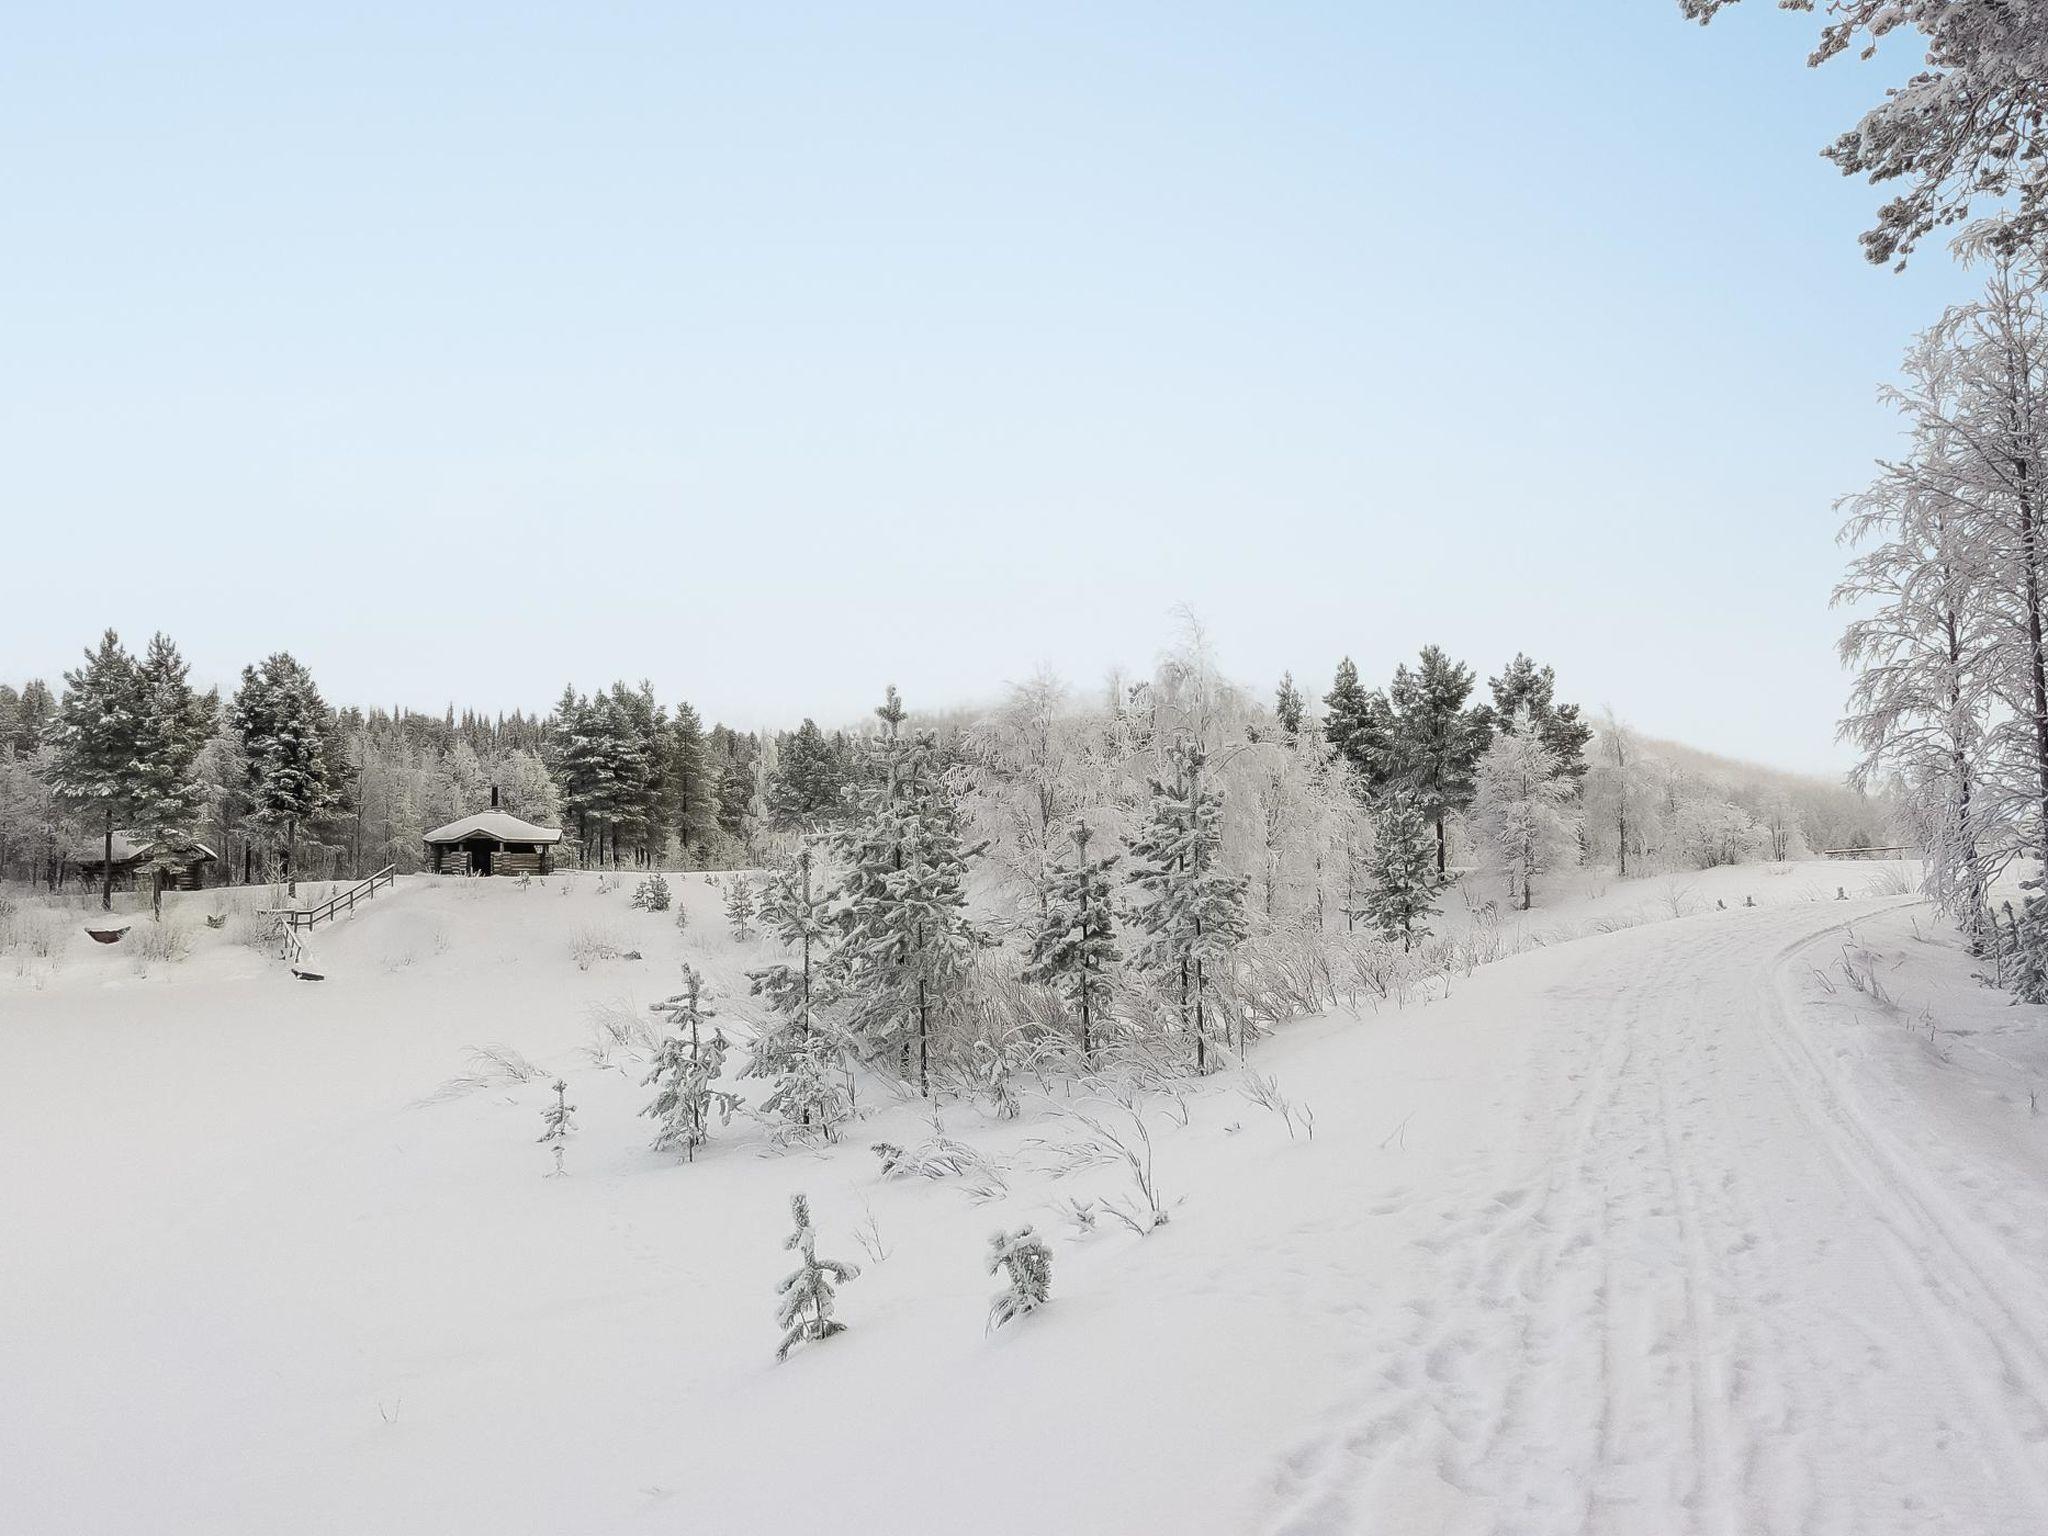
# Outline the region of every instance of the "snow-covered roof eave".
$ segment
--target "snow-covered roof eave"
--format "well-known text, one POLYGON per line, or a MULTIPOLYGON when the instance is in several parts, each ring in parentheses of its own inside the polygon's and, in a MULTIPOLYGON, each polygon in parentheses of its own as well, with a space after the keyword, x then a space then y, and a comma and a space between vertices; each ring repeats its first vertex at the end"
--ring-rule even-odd
POLYGON ((515 843, 551 844, 561 840, 561 829, 541 827, 502 811, 483 811, 424 833, 424 841, 429 844, 459 842, 471 836, 488 836, 500 842, 515 843))

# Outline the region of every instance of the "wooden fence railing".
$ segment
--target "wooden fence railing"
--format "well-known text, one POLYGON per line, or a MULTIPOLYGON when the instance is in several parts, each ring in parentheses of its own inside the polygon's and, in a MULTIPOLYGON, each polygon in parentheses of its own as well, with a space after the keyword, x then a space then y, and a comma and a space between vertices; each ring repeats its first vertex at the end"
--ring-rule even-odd
POLYGON ((286 932, 294 935, 300 929, 312 930, 319 922, 334 920, 353 912, 358 902, 373 899, 378 889, 391 887, 395 882, 395 864, 387 866, 348 890, 337 894, 321 905, 307 909, 278 909, 272 913, 286 932))

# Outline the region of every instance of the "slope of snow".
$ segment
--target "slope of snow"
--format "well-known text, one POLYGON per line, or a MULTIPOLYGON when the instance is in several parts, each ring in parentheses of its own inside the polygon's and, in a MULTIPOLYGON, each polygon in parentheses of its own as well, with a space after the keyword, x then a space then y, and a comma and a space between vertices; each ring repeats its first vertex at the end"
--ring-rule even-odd
POLYGON ((0 1511, 21 1531, 766 1531, 809 1520, 851 1531, 2036 1531, 2048 1527, 2048 1285, 2048 1138, 2029 1098, 2045 1063, 2038 1017, 1971 984, 1968 962, 1867 865, 1692 876, 1679 902, 1657 881, 1599 884, 1525 920, 1544 945, 1476 972, 1429 1006, 1306 1021, 1261 1049, 1257 1066, 1314 1111, 1313 1140, 1248 1101, 1236 1076, 1143 1108, 1171 1221, 1142 1240, 1106 1221, 1080 1236, 1053 1206, 1129 1188, 1114 1166, 1072 1167, 1076 1107, 1128 1128, 1124 1108, 1051 1094, 1010 1122, 948 1104, 942 1122, 1003 1172, 985 1204, 954 1181, 883 1181, 867 1143, 929 1135, 924 1105, 887 1101, 829 1153, 773 1154, 759 1128, 737 1121, 690 1167, 648 1151, 639 1063, 591 1047, 597 1018, 641 1017, 691 959, 735 1016, 765 944, 733 942, 703 878, 677 879, 691 922, 627 910, 625 887, 412 880, 318 941, 327 983, 303 984, 211 934, 190 961, 139 976, 122 949, 68 948, 55 966, 0 977, 0 1316, 0 1511), (810 1193, 824 1252, 865 1266, 840 1297, 848 1334, 772 1362, 789 1193, 810 1193), (989 1336, 987 1233, 1028 1220, 1054 1243, 1053 1304, 989 1336), (560 1181, 535 1141, 553 1074, 566 1074, 581 1126, 560 1181), (486 1044, 529 1057, 542 1075, 450 1084, 486 1044), (575 960, 578 935, 640 950, 643 960, 575 960), (888 1255, 872 1261, 853 1230, 871 1217, 888 1255))

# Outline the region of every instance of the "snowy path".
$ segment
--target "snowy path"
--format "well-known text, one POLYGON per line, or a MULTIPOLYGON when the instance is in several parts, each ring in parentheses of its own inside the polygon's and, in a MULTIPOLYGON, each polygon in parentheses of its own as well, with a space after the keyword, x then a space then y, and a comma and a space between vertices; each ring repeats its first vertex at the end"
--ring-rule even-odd
POLYGON ((1352 1531, 1723 1533, 2048 1530, 2048 1293, 2009 1250, 2016 1228, 1994 1172, 1956 1163, 1863 1111, 1796 1000, 1801 983, 1838 948, 1842 925, 1813 914, 1675 924, 1618 945, 1529 1000, 1535 1041, 1515 1134, 1462 1178, 1403 1315, 1359 1351, 1355 1391, 1287 1461, 1270 1530, 1291 1534, 1352 1531), (1953 1184, 1923 1169, 1942 1162, 1953 1184))

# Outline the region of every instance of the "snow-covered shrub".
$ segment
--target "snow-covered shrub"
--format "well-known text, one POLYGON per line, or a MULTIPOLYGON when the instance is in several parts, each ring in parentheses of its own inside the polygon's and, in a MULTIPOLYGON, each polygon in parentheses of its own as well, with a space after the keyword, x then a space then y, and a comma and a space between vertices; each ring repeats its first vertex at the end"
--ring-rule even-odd
POLYGON ((191 932, 187 926, 175 920, 166 919, 136 925, 127 942, 134 948, 134 959, 139 970, 145 971, 151 964, 177 964, 189 957, 191 950, 191 932))
POLYGON ((466 1066, 463 1072, 447 1080, 419 1101, 422 1105, 443 1103, 483 1089, 501 1087, 538 1080, 546 1074, 517 1051, 501 1044, 483 1047, 472 1047, 466 1053, 466 1066))
POLYGON ((598 926, 583 926, 571 935, 570 952, 579 969, 587 971, 592 965, 602 961, 622 958, 627 952, 614 929, 598 926))
POLYGON ((660 1046, 661 1033, 648 1022, 642 1011, 626 1000, 614 999, 590 1005, 587 1011, 594 1035, 593 1043, 582 1049, 595 1065, 608 1067, 614 1054, 622 1050, 643 1057, 652 1055, 660 1046))
POLYGON ((1313 1141, 1314 1131, 1314 1115, 1306 1104, 1296 1104, 1284 1095, 1275 1076, 1261 1074, 1248 1067, 1244 1073, 1244 1095, 1249 1102, 1279 1116, 1286 1127, 1291 1140, 1296 1138, 1298 1125, 1313 1141))
POLYGON ((886 1178, 918 1177, 936 1179, 963 1176, 1000 1186, 1006 1183, 1002 1172, 976 1149, 947 1135, 934 1108, 931 1137, 907 1147, 884 1141, 872 1144, 871 1149, 878 1158, 881 1175, 886 1178))
POLYGON ((0 952, 24 958, 56 959, 68 945, 73 926, 65 913, 19 904, 11 912, 0 914, 0 952))
POLYGON ((856 1264, 817 1257, 807 1197, 800 1193, 792 1196, 791 1205, 794 1230, 783 1246, 800 1252, 799 1266, 778 1286, 777 1324, 784 1331, 775 1356, 780 1363, 797 1343, 821 1340, 844 1330, 846 1325, 833 1317, 837 1285, 857 1279, 862 1271, 856 1264))
POLYGON ((1028 1223, 1012 1233, 999 1230, 992 1234, 986 1263, 989 1274, 1004 1273, 1008 1284, 991 1302, 988 1323, 990 1331, 1034 1310, 1049 1300, 1051 1276, 1051 1252, 1028 1223))
POLYGON ((656 873, 648 876, 639 883, 631 899, 631 906, 636 909, 654 912, 666 911, 670 908, 672 895, 669 885, 663 875, 656 873))
POLYGON ((1160 1192, 1156 1176, 1152 1138, 1143 1111, 1129 1104, 1124 1109, 1131 1123, 1128 1131, 1080 1109, 1066 1112, 1089 1133, 1075 1148, 1092 1163, 1122 1165, 1133 1186, 1128 1193, 1104 1198, 1102 1207, 1136 1235, 1143 1236, 1168 1223, 1170 1211, 1160 1192))

